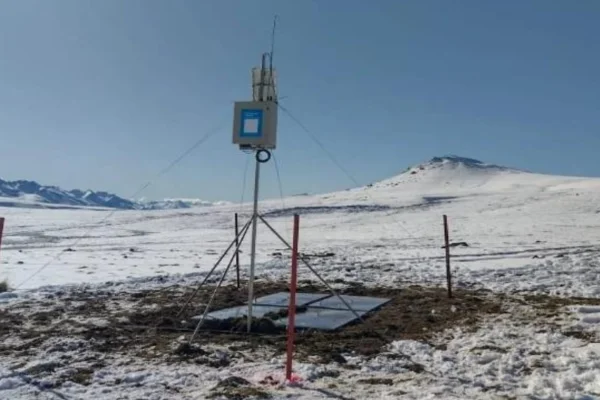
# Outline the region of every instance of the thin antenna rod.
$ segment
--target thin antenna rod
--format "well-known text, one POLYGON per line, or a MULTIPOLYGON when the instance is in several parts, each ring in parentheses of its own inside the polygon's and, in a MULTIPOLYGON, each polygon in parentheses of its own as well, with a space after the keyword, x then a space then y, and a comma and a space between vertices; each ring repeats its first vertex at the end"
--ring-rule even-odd
POLYGON ((277 23, 278 16, 276 14, 273 20, 273 25, 271 41, 271 50, 269 54, 269 78, 268 89, 270 92, 267 100, 271 101, 276 100, 275 83, 274 78, 273 63, 275 43, 275 38, 277 23))
POLYGON ((261 73, 260 77, 259 96, 259 101, 264 101, 264 91, 266 83, 265 84, 266 63, 266 59, 267 53, 262 54, 261 73))
POLYGON ((271 43, 270 62, 270 70, 272 73, 273 69, 273 59, 274 55, 275 39, 276 30, 278 15, 274 15, 271 43))

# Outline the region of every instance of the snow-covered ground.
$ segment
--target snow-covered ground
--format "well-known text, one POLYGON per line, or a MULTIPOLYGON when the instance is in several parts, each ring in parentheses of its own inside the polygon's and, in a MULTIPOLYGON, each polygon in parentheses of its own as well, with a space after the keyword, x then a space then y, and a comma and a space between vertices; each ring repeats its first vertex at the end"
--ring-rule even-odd
MULTIPOLYGON (((441 282, 444 273, 442 214, 449 215, 451 242, 466 242, 469 246, 452 248, 456 280, 503 290, 539 290, 565 294, 598 295, 596 260, 600 246, 600 179, 557 177, 526 173, 445 159, 416 167, 399 176, 368 187, 324 195, 286 198, 284 211, 280 200, 263 202, 261 209, 266 218, 285 238, 290 239, 293 212, 301 214, 301 246, 308 252, 332 252, 336 255, 319 263, 320 271, 333 278, 341 274, 345 277, 375 283, 404 282, 441 282), (579 277, 573 280, 563 279, 565 275, 579 277), (352 268, 351 273, 344 273, 344 267, 352 268)), ((96 282, 162 274, 180 274, 208 271, 233 239, 233 213, 241 212, 241 225, 247 219, 249 210, 247 206, 218 206, 187 210, 159 211, 113 211, 1 209, 6 222, 1 259, 0 277, 21 288, 34 288, 45 285, 96 282), (26 280, 44 264, 50 264, 31 279, 26 280)), ((287 269, 272 254, 285 248, 264 225, 259 224, 259 272, 266 275, 279 274, 287 269)), ((248 255, 249 239, 241 249, 248 255)))
MULTIPOLYGON (((513 170, 458 158, 442 158, 409 169, 402 174, 366 187, 318 196, 300 196, 263 202, 260 207, 265 218, 289 241, 294 212, 301 214, 301 249, 307 253, 331 253, 327 256, 310 259, 327 280, 357 281, 372 286, 381 285, 399 287, 412 283, 441 286, 445 281, 442 215, 449 215, 451 242, 468 244, 451 248, 454 284, 467 288, 483 288, 515 295, 529 293, 600 298, 600 179, 549 176, 513 170)), ((595 342, 600 330, 600 307, 564 309, 560 326, 573 326, 591 333, 592 339, 575 338, 530 321, 519 324, 509 314, 490 317, 476 332, 446 331, 441 339, 443 349, 424 342, 396 341, 390 345, 389 352, 400 351, 421 362, 429 373, 419 374, 403 368, 403 361, 395 358, 356 359, 357 369, 344 369, 334 378, 309 379, 321 369, 338 367, 307 364, 299 365, 297 372, 305 380, 301 386, 268 388, 271 395, 292 398, 484 398, 587 399, 600 398, 600 350, 595 342), (392 379, 392 385, 358 385, 358 379, 374 376, 392 379)), ((250 206, 223 206, 167 211, 116 211, 81 210, 2 208, 0 214, 7 219, 0 257, 0 277, 19 289, 3 300, 6 307, 58 288, 41 288, 50 285, 78 285, 129 280, 123 290, 135 290, 161 284, 145 277, 162 275, 168 279, 199 280, 233 239, 233 214, 240 211, 242 222, 248 218, 250 206)), ((203 398, 219 379, 232 374, 256 383, 262 375, 281 373, 282 357, 240 361, 221 369, 192 365, 146 365, 143 360, 116 360, 95 373, 90 387, 67 382, 57 390, 71 398, 203 398), (182 388, 178 393, 165 394, 164 384, 182 388), (124 383, 117 391, 111 386, 117 374, 124 383)), ((263 224, 259 225, 258 277, 275 280, 287 276, 288 259, 279 255, 286 248, 263 224)), ((30 399, 41 390, 14 373, 15 367, 2 359, 0 375, 0 398, 30 399)), ((249 260, 249 239, 242 246, 243 275, 249 260)), ((46 342, 31 362, 44 360, 46 342)), ((310 279, 310 272, 303 268, 299 279, 310 279)), ((42 396, 57 396, 45 391, 42 396)))

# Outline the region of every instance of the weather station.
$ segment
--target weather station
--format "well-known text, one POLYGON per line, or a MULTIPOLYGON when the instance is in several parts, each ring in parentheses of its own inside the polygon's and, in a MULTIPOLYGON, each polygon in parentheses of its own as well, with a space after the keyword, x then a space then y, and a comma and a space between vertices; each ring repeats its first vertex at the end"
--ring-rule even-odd
MULTIPOLYGON (((363 316, 387 303, 389 299, 372 297, 340 295, 298 251, 299 223, 299 215, 294 215, 293 239, 291 244, 260 214, 258 209, 261 165, 270 161, 272 152, 277 145, 278 108, 289 114, 278 102, 276 73, 273 67, 273 44, 270 53, 263 53, 261 67, 255 67, 251 70, 252 92, 252 100, 234 102, 232 141, 243 153, 253 153, 255 160, 255 174, 252 213, 250 217, 238 232, 236 223, 236 235, 197 288, 189 297, 177 315, 181 315, 231 250, 229 261, 201 314, 191 318, 198 321, 195 329, 190 338, 190 344, 205 322, 218 320, 225 321, 245 319, 247 332, 253 332, 253 323, 270 313, 288 310, 288 316, 272 321, 275 327, 288 329, 288 358, 291 359, 291 351, 295 328, 325 330, 338 329, 355 320, 363 321, 363 316), (289 292, 277 292, 255 299, 255 280, 257 240, 257 225, 260 220, 291 252, 291 272, 289 292), (247 304, 211 311, 211 307, 215 297, 234 261, 239 255, 241 246, 249 230, 251 233, 251 244, 250 261, 247 284, 248 296, 247 304), (331 294, 313 293, 296 293, 297 268, 299 261, 308 268, 331 294), (296 305, 304 307, 302 312, 296 310, 296 305)), ((274 38, 275 23, 272 30, 274 38)))
POLYGON ((259 186, 260 182, 260 166, 271 159, 271 150, 276 149, 277 135, 277 111, 278 111, 275 70, 273 68, 273 51, 262 55, 261 68, 252 68, 252 88, 253 100, 236 102, 234 103, 233 143, 239 146, 243 152, 254 152, 256 162, 255 173, 253 213, 251 218, 252 226, 251 251, 251 259, 248 289, 248 331, 252 330, 251 326, 253 306, 253 289, 255 273, 257 224, 259 218, 258 211, 259 186), (270 66, 267 69, 267 58, 270 66))

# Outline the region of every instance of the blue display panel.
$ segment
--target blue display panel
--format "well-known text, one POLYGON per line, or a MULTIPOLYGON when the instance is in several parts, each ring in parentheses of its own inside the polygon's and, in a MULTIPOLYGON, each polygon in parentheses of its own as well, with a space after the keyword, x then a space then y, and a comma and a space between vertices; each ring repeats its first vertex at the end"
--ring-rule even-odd
POLYGON ((242 109, 241 114, 241 120, 239 136, 243 138, 259 138, 263 136, 263 110, 257 109, 242 109))

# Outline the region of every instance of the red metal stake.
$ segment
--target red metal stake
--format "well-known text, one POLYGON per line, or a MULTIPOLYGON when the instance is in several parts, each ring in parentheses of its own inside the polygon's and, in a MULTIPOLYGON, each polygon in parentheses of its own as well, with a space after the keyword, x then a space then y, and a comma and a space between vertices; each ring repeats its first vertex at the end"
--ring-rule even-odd
POLYGON ((445 245, 446 267, 447 278, 448 294, 448 298, 452 298, 452 284, 451 279, 450 256, 449 233, 448 224, 448 220, 447 215, 443 215, 444 229, 445 245))
POLYGON ((298 254, 299 230, 299 215, 295 214, 294 217, 293 241, 292 250, 291 276, 290 289, 290 296, 288 314, 287 339, 287 350, 286 373, 286 380, 291 380, 292 376, 292 362, 295 337, 295 325, 296 303, 297 276, 298 254))

